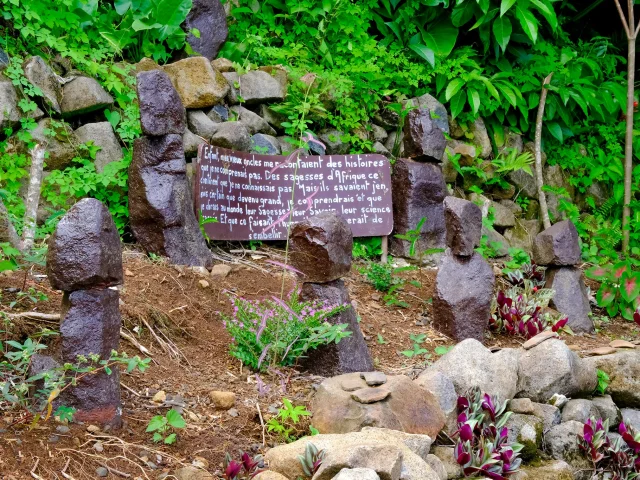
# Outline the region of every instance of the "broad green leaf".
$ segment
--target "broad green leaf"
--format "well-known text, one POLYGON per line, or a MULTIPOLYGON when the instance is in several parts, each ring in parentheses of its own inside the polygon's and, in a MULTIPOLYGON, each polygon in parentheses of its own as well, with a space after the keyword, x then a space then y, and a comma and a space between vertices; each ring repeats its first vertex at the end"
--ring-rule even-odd
POLYGON ((473 18, 474 13, 476 6, 474 2, 470 1, 465 1, 454 8, 451 15, 451 21, 454 26, 459 27, 465 24, 473 18))
POLYGON ((115 0, 114 5, 114 7, 117 13, 121 16, 123 16, 131 6, 133 1, 129 0, 115 0))
POLYGON ((588 278, 596 280, 601 282, 606 279, 610 278, 612 273, 612 269, 610 265, 604 266, 595 266, 585 271, 585 274, 588 278))
POLYGON ((153 19, 157 23, 162 24, 159 28, 160 40, 164 40, 177 30, 184 21, 192 6, 192 0, 153 0, 153 8, 155 15, 153 19))
POLYGON ((387 25, 397 37, 401 44, 403 44, 402 36, 400 30, 399 26, 394 22, 385 22, 385 25, 387 25))
POLYGON ((558 141, 562 143, 563 141, 563 134, 562 129, 558 123, 556 122, 548 122, 544 125, 546 125, 549 131, 558 141))
POLYGON ((167 422, 166 418, 160 415, 159 415, 152 417, 147 427, 146 432, 152 432, 161 429, 166 426, 167 422))
POLYGON ((611 305, 615 299, 615 293, 612 287, 608 285, 602 285, 598 291, 596 295, 596 299, 598 304, 601 308, 605 308, 611 305))
POLYGON ((462 111, 464 107, 466 100, 466 95, 461 91, 460 91, 452 97, 450 102, 451 108, 451 113, 453 118, 456 118, 462 111))
POLYGON ((500 13, 501 18, 516 2, 516 0, 501 0, 500 13))
POLYGON ((445 16, 443 19, 430 25, 426 31, 422 30, 422 37, 427 47, 428 47, 437 55, 445 57, 449 55, 455 46, 458 34, 458 28, 454 27, 448 19, 445 16))
POLYGON ((480 81, 482 81, 491 95, 498 100, 500 100, 500 96, 497 90, 491 81, 485 77, 480 77, 480 81))
POLYGON ((500 17, 494 21, 493 26, 493 31, 495 39, 502 49, 503 52, 505 52, 511 36, 512 31, 512 27, 511 22, 508 18, 504 17, 500 17))
POLYGON ((620 291, 623 299, 628 302, 633 302, 640 294, 640 274, 636 274, 628 272, 624 274, 621 280, 620 291))
POLYGON ((516 15, 525 33, 534 44, 537 40, 538 27, 538 23, 535 17, 532 12, 524 8, 517 6, 516 9, 516 15))
POLYGON ((169 435, 164 439, 164 443, 168 445, 174 444, 178 436, 174 433, 173 433, 169 435))
POLYGON ((471 107, 474 114, 474 116, 478 112, 480 105, 480 96, 477 90, 476 90, 469 88, 467 91, 467 95, 469 104, 471 107))
POLYGON ((409 48, 410 48, 426 61, 433 67, 435 66, 435 55, 433 50, 424 45, 420 44, 409 44, 409 48))
POLYGON ((529 0, 545 18, 554 31, 558 28, 558 22, 556 14, 552 6, 545 0, 529 0))
POLYGON ((455 78, 450 82, 445 91, 445 99, 448 101, 456 94, 458 93, 464 84, 463 80, 459 78, 455 78))
POLYGON ((173 409, 172 409, 167 412, 166 416, 168 424, 175 428, 183 428, 187 425, 184 419, 180 414, 180 413, 173 409))

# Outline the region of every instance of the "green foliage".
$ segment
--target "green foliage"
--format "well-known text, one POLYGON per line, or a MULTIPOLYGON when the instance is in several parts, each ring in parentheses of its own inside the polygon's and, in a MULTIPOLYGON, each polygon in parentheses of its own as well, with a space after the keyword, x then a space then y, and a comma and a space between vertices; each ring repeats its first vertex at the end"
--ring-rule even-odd
POLYGON ((598 369, 597 372, 597 376, 598 382, 595 390, 595 394, 601 396, 605 394, 610 382, 610 379, 607 373, 602 370, 598 369))
POLYGON ((409 230, 404 234, 395 234, 395 237, 410 242, 409 254, 410 258, 414 256, 416 252, 416 246, 417 242, 420 238, 421 231, 426 221, 426 217, 422 217, 414 229, 409 230))
POLYGON ((414 270, 417 268, 412 266, 400 267, 395 267, 389 262, 385 263, 372 261, 368 261, 366 266, 360 269, 360 273, 364 275, 369 283, 377 290, 385 293, 383 299, 388 306, 398 306, 404 308, 408 308, 409 304, 398 298, 397 293, 408 283, 420 289, 420 282, 413 280, 407 281, 398 274, 405 272, 414 270))
POLYGON ((425 341, 428 335, 425 334, 411 334, 409 337, 412 342, 412 349, 408 350, 401 351, 400 353, 405 356, 409 358, 419 357, 420 356, 428 353, 428 350, 421 346, 425 341))
POLYGON ((600 288, 596 294, 596 298, 599 307, 606 309, 608 316, 613 317, 619 314, 627 320, 633 321, 633 315, 635 311, 640 305, 640 272, 635 264, 631 260, 627 260, 613 265, 594 266, 585 272, 587 277, 601 282, 600 288))
POLYGON ((299 431, 298 426, 302 419, 311 416, 311 412, 308 411, 305 406, 295 406, 286 398, 282 398, 283 407, 279 409, 276 415, 268 420, 266 424, 268 432, 274 433, 284 442, 289 443, 294 441, 301 436, 303 432, 299 431))
POLYGON ((284 301, 276 297, 252 301, 237 297, 230 297, 233 308, 232 317, 221 313, 225 327, 233 338, 230 350, 231 355, 239 359, 246 365, 256 370, 265 370, 271 366, 280 365, 285 366, 294 364, 308 352, 321 346, 336 343, 352 334, 347 328, 347 324, 331 325, 327 319, 351 307, 350 305, 324 305, 319 302, 302 302, 299 297, 299 293, 295 288, 284 301))
POLYGON ((180 413, 177 410, 171 409, 164 416, 160 415, 152 417, 147 426, 146 430, 147 434, 153 432, 153 440, 156 444, 161 441, 165 444, 174 444, 177 439, 177 434, 171 430, 178 429, 182 429, 186 427, 186 422, 180 413))
POLYGON ((367 260, 374 259, 382 254, 382 241, 381 237, 362 237, 360 238, 354 238, 354 243, 352 253, 354 258, 361 258, 367 260))

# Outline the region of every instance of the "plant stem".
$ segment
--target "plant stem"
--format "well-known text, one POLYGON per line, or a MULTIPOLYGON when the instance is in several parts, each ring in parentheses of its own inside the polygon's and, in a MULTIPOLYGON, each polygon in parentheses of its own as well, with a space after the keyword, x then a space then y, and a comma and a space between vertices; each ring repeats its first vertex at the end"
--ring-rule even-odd
POLYGON ((543 81, 536 121, 535 140, 534 148, 535 156, 535 161, 536 181, 541 215, 544 228, 546 229, 551 227, 548 210, 545 192, 543 190, 543 178, 541 154, 541 143, 543 119, 547 93, 548 91, 547 86, 550 82, 554 73, 552 71, 543 81))

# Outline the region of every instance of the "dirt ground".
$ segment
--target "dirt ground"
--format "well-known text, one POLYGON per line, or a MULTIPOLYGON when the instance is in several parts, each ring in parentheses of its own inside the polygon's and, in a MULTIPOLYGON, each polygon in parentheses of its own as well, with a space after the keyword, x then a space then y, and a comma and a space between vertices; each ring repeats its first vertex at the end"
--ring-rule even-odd
MULTIPOLYGON (((222 324, 219 312, 229 313, 231 309, 226 291, 249 298, 280 294, 283 283, 282 269, 268 260, 282 261, 282 252, 274 249, 217 251, 217 257, 232 266, 231 274, 221 280, 201 276, 188 269, 174 267, 151 259, 129 247, 124 254, 125 281, 121 293, 124 332, 134 341, 121 340, 121 349, 131 355, 142 355, 140 349, 150 351, 151 367, 143 373, 121 374, 124 427, 117 432, 95 431, 88 425, 72 424, 68 432, 53 420, 32 425, 22 412, 0 409, 0 479, 94 479, 99 466, 109 469, 108 478, 157 479, 183 465, 195 463, 219 476, 225 451, 236 455, 240 449, 255 452, 263 451, 278 440, 262 427, 281 405, 281 398, 286 397, 295 405, 308 405, 315 386, 323 379, 295 369, 282 370, 280 375, 260 375, 270 388, 266 395, 259 396, 255 375, 228 354, 230 339, 222 324), (169 446, 154 444, 145 429, 152 416, 165 413, 171 407, 180 408, 188 426, 179 432, 177 444, 169 446), (216 410, 207 394, 212 390, 233 391, 237 399, 234 410, 216 410), (152 400, 160 390, 166 395, 163 403, 152 400)), ((377 368, 387 373, 417 375, 428 363, 437 360, 436 347, 452 345, 452 341, 430 326, 435 270, 424 268, 406 273, 406 278, 420 281, 421 289, 408 284, 400 296, 410 308, 389 307, 359 272, 357 264, 346 282, 361 320, 360 324, 377 368), (424 334, 427 354, 409 358, 399 352, 413 348, 409 335, 424 334)), ((33 269, 0 277, 0 310, 10 313, 30 311, 58 313, 62 294, 51 289, 41 270, 33 269), (36 303, 18 292, 31 289, 45 294, 49 298, 36 303)), ((603 324, 596 335, 564 337, 570 348, 583 352, 607 344, 613 339, 638 340, 638 331, 633 324, 618 318, 603 324)), ((44 327, 56 329, 59 322, 16 318, 3 336, 21 338, 44 327)), ((504 336, 493 336, 485 342, 489 348, 517 347, 523 340, 504 336)), ((294 285, 295 279, 287 273, 284 279, 286 292, 294 285)), ((303 422, 299 429, 308 431, 308 422, 303 422)))

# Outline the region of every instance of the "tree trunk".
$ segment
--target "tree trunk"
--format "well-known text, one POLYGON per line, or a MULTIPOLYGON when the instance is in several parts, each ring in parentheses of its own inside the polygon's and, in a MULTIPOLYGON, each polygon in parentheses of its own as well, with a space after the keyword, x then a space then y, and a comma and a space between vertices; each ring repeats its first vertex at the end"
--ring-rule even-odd
MULTIPOLYGON (((623 253, 627 253, 629 249, 630 235, 629 229, 632 176, 633 162, 633 127, 634 105, 635 56, 636 38, 637 36, 633 35, 628 38, 628 68, 627 91, 626 129, 625 142, 624 186, 624 199, 622 225, 623 232, 622 247, 623 253)), ((629 13, 631 30, 635 26, 631 22, 633 18, 632 9, 629 13)))
POLYGON ((542 89, 537 113, 534 150, 535 156, 535 168, 537 189, 541 215, 544 229, 551 228, 545 192, 543 190, 543 175, 541 155, 541 148, 542 126, 547 94, 548 89, 546 87, 550 82, 554 72, 552 72, 543 80, 542 89))
POLYGON ((40 198, 45 150, 42 145, 37 144, 31 152, 31 165, 28 190, 25 202, 25 210, 22 245, 20 250, 25 254, 30 252, 33 246, 35 236, 37 213, 40 198))
POLYGON ((20 238, 17 234, 13 225, 11 222, 10 217, 1 197, 0 198, 0 242, 7 242, 13 247, 20 250, 21 246, 20 238))

